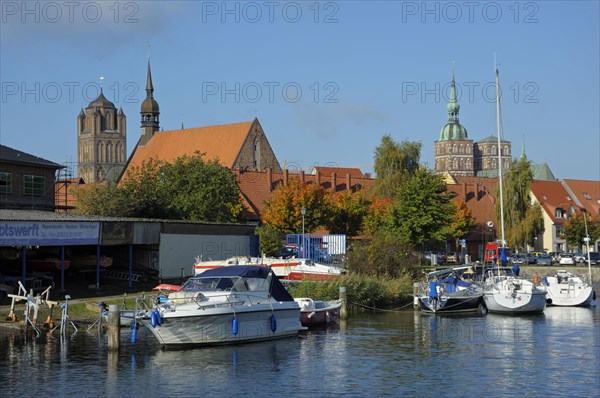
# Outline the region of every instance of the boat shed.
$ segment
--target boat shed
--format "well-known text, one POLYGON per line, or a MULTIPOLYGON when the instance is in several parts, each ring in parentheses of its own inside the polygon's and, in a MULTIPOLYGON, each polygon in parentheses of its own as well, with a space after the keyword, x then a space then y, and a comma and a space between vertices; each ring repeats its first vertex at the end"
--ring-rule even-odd
POLYGON ((218 260, 233 256, 258 255, 258 238, 255 234, 255 226, 243 224, 214 224, 180 221, 130 218, 116 218, 41 211, 0 209, 0 278, 7 282, 19 280, 28 288, 34 288, 39 277, 52 278, 61 289, 65 291, 65 283, 99 287, 114 280, 129 280, 129 286, 139 280, 154 278, 158 280, 183 278, 193 275, 193 266, 197 258, 218 260))

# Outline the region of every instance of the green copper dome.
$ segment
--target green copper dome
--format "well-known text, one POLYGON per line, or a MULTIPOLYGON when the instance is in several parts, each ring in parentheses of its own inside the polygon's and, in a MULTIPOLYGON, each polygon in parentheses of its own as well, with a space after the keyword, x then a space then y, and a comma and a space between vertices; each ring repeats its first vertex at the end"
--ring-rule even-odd
POLYGON ((441 129, 440 136, 440 141, 449 140, 464 140, 468 139, 467 131, 460 123, 456 122, 449 122, 441 129))

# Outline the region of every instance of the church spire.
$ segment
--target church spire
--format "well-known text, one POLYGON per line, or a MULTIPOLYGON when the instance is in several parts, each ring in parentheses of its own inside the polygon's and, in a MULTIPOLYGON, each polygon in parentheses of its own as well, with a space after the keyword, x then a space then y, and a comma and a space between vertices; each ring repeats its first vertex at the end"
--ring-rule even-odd
POLYGON ((457 100, 455 80, 454 73, 454 62, 452 68, 452 80, 450 90, 450 97, 449 102, 447 106, 448 114, 448 122, 454 122, 459 123, 459 114, 460 106, 457 100))
POLYGON ((146 86, 147 98, 153 98, 153 94, 154 90, 152 80, 150 64, 150 62, 148 58, 147 75, 147 81, 146 86))
POLYGON ((149 56, 148 55, 147 76, 146 89, 147 95, 141 106, 141 125, 142 131, 140 143, 141 145, 145 145, 154 135, 160 129, 159 120, 159 105, 153 96, 154 88, 153 86, 151 72, 149 56))

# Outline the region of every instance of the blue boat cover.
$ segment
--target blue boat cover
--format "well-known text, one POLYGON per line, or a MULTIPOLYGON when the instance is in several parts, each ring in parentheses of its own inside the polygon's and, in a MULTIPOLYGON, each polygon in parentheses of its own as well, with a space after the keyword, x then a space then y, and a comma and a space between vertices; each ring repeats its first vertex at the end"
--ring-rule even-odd
POLYGON ((293 297, 292 297, 270 268, 261 266, 226 266, 206 270, 197 277, 233 277, 238 276, 244 278, 257 278, 266 279, 272 273, 270 289, 271 296, 278 301, 294 301, 293 297))
POLYGON ((463 287, 469 287, 470 283, 459 278, 450 276, 440 280, 440 283, 444 283, 463 287))

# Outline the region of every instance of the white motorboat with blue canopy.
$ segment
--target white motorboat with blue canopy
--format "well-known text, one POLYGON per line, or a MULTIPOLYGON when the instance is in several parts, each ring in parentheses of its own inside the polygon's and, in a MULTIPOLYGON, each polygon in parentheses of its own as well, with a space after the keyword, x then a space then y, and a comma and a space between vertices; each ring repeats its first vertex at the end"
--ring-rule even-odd
POLYGON ((270 268, 256 266, 231 266, 206 270, 201 275, 190 278, 178 291, 169 294, 166 302, 156 304, 141 320, 163 346, 202 345, 229 344, 273 339, 294 336, 303 328, 300 322, 300 308, 270 268))

